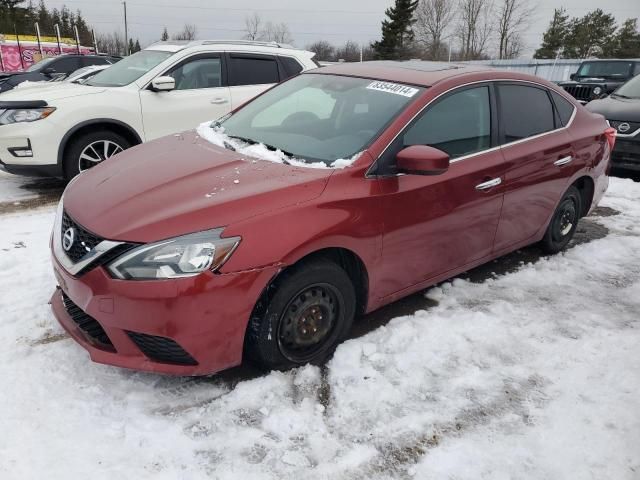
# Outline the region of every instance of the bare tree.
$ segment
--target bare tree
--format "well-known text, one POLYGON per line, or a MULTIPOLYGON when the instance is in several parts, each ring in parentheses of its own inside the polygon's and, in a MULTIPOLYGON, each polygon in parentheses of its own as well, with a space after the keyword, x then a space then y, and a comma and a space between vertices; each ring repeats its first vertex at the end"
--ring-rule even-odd
POLYGON ((335 55, 335 59, 339 61, 352 62, 356 62, 360 60, 360 45, 353 41, 347 41, 343 46, 336 49, 335 55))
POLYGON ((245 17, 245 32, 244 38, 251 41, 260 40, 261 32, 260 28, 262 23, 262 20, 258 13, 254 12, 254 13, 245 17))
POLYGON ((185 40, 189 41, 191 40, 195 40, 197 36, 197 29, 196 25, 192 24, 185 24, 182 31, 178 33, 173 36, 173 40, 185 40))
POLYGON ((491 21, 493 5, 490 0, 460 0, 458 5, 459 13, 459 19, 457 33, 461 42, 461 48, 460 55, 462 60, 468 60, 481 59, 486 57, 487 44, 492 32, 492 25, 491 21))
POLYGON ((522 31, 530 25, 531 18, 535 10, 527 0, 500 0, 497 10, 497 34, 499 42, 499 59, 513 58, 519 55, 522 48, 522 31))
POLYGON ((324 40, 320 40, 313 43, 307 46, 306 49, 315 53, 316 54, 315 59, 325 61, 330 61, 334 57, 335 49, 328 41, 324 40))
POLYGON ((282 22, 278 23, 274 23, 269 21, 265 25, 264 29, 261 33, 260 38, 261 40, 277 42, 277 43, 290 44, 293 42, 292 36, 286 23, 282 22))
POLYGON ((443 41, 446 37, 445 35, 450 29, 455 18, 454 4, 453 0, 421 0, 416 10, 414 27, 416 34, 416 41, 426 49, 426 57, 432 60, 439 60, 447 57, 446 46, 443 41))
POLYGON ((111 55, 121 55, 125 54, 127 47, 124 36, 120 31, 115 31, 110 33, 100 33, 96 35, 96 40, 99 52, 111 55))

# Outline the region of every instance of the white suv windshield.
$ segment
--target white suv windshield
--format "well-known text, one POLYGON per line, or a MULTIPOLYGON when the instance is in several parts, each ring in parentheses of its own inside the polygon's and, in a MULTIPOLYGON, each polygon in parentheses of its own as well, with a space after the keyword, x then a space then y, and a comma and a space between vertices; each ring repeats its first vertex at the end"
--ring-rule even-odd
POLYGON ((370 79, 320 74, 304 74, 286 82, 257 98, 225 120, 221 125, 226 135, 253 143, 259 143, 281 151, 303 161, 321 161, 329 165, 339 159, 347 159, 364 150, 378 135, 409 103, 417 98, 422 88, 370 79))
POLYGON ((84 84, 86 85, 104 87, 118 87, 127 85, 133 82, 152 69, 173 54, 172 52, 149 50, 143 50, 123 59, 97 75, 84 84))

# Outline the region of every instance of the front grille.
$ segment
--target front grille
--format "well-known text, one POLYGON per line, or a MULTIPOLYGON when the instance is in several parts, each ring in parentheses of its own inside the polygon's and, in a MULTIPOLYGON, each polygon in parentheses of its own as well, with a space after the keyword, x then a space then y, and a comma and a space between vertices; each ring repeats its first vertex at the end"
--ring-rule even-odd
POLYGON ((72 228, 73 230, 73 242, 69 250, 65 249, 65 253, 75 264, 79 261, 90 251, 103 240, 103 239, 88 231, 78 224, 65 212, 63 212, 61 227, 61 241, 63 241, 63 248, 64 244, 65 232, 72 228))
POLYGON ((180 365, 198 365, 198 362, 192 357, 181 347, 176 342, 169 338, 127 331, 129 337, 148 358, 157 362, 162 363, 180 365))
POLYGON ((609 123, 611 127, 615 128, 617 132, 621 134, 628 135, 632 134, 640 128, 640 122, 632 122, 618 121, 610 120, 609 123), (624 125, 624 131, 620 131, 620 125, 624 125), (628 125, 628 128, 625 126, 628 125))
POLYGON ((86 334, 100 347, 114 351, 113 344, 102 327, 94 318, 88 315, 79 307, 62 291, 63 304, 70 317, 79 328, 86 334))
POLYGON ((566 85, 562 87, 571 95, 578 100, 587 102, 592 99, 592 90, 598 85, 566 85))
POLYGON ((617 138, 611 158, 613 164, 634 164, 640 166, 640 141, 630 141, 626 139, 617 138))

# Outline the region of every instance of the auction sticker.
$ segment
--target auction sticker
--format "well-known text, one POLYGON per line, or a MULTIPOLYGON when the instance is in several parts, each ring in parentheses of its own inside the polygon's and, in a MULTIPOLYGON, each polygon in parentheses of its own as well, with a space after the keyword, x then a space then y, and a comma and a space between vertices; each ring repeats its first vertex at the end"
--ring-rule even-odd
POLYGON ((404 85, 386 82, 374 81, 366 87, 367 89, 380 91, 404 96, 407 97, 413 97, 419 90, 415 88, 404 85))

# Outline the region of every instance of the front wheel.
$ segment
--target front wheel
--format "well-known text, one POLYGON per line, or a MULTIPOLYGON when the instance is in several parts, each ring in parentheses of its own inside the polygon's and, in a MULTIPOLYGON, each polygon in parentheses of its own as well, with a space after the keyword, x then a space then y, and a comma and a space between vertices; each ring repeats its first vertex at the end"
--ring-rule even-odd
POLYGON ((67 180, 70 180, 81 172, 90 168, 117 154, 130 147, 131 145, 127 139, 117 133, 107 130, 103 130, 82 135, 71 142, 65 153, 64 162, 64 173, 67 180))
POLYGON ((580 216, 582 205, 581 195, 577 188, 572 186, 567 191, 560 202, 551 220, 541 244, 542 248, 548 253, 553 254, 557 253, 565 248, 574 236, 580 216))
POLYGON ((248 357, 263 367, 270 369, 286 369, 310 363, 323 363, 349 331, 354 319, 356 308, 356 296, 354 287, 349 277, 341 267, 329 260, 318 260, 297 266, 286 272, 269 288, 267 294, 256 307, 249 324, 246 339, 246 352, 248 357))

